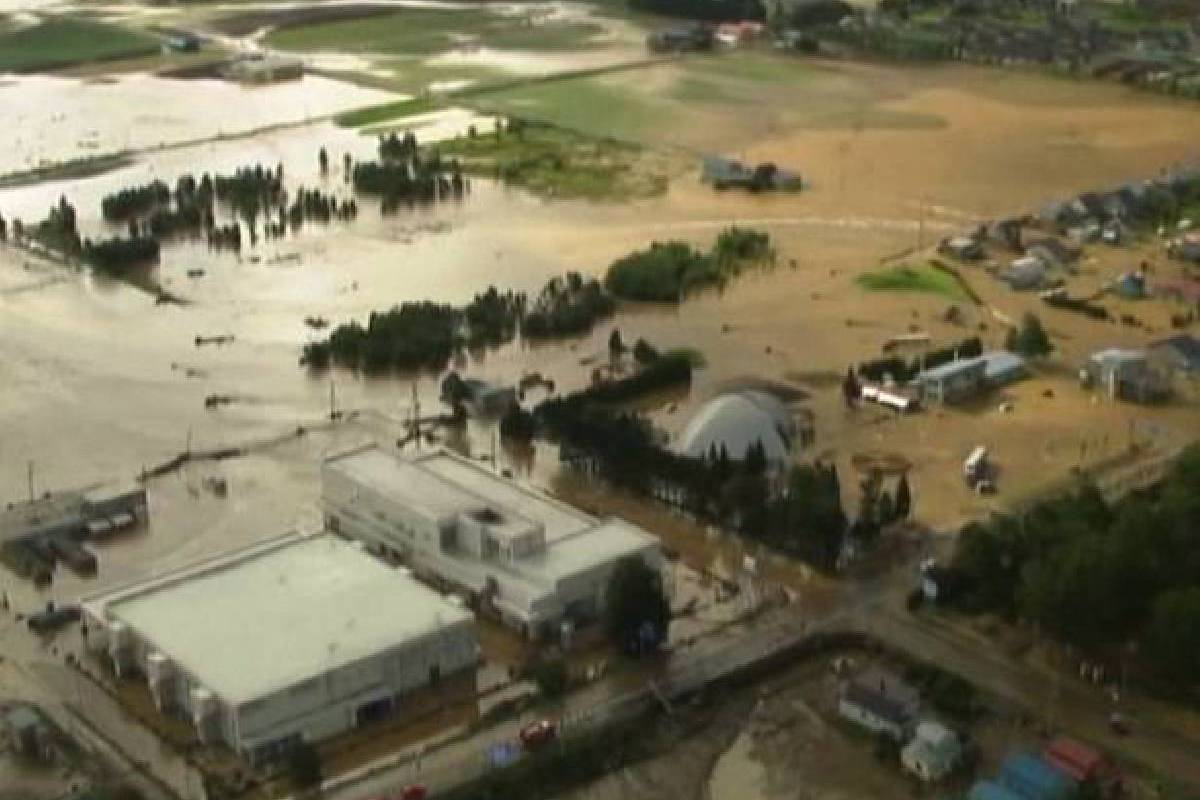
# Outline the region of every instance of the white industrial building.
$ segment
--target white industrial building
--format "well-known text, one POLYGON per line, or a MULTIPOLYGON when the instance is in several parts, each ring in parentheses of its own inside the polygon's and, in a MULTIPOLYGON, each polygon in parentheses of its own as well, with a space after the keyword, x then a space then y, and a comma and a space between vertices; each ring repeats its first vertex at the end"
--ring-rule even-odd
POLYGON ((655 570, 663 568, 659 540, 637 527, 616 518, 598 519, 446 451, 406 459, 371 445, 328 459, 322 467, 322 497, 327 528, 368 543, 372 549, 405 561, 419 573, 469 592, 483 610, 496 613, 507 623, 533 637, 553 633, 564 620, 579 622, 597 617, 604 608, 607 585, 615 565, 626 557, 639 557, 655 570))
POLYGON ((119 675, 144 674, 159 709, 191 720, 202 742, 223 742, 255 763, 274 758, 298 742, 320 740, 390 713, 405 694, 451 674, 473 669, 478 659, 472 615, 455 597, 446 598, 364 551, 360 545, 324 532, 283 536, 84 600, 85 637, 90 650, 107 655, 119 675))

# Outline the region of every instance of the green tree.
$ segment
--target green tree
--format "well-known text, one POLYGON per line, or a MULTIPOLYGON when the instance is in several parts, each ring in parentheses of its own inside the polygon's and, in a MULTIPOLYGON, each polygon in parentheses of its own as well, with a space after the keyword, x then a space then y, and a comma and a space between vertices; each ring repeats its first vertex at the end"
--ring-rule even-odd
POLYGON ((610 356, 618 356, 627 350, 618 329, 614 328, 609 338, 608 345, 610 356))
POLYGON ((295 788, 302 790, 314 788, 320 784, 323 778, 323 770, 319 753, 312 745, 306 742, 299 742, 288 754, 286 764, 287 773, 291 782, 295 788))
POLYGON ((1144 644, 1146 655, 1161 673, 1176 681, 1195 684, 1200 673, 1200 585, 1164 592, 1154 602, 1144 644))
POLYGON ((901 520, 906 519, 911 515, 912 502, 912 498, 910 486, 906 474, 902 474, 899 480, 896 492, 895 507, 895 517, 901 520))
POLYGON ((640 557, 633 556, 624 559, 617 564, 608 583, 606 597, 606 628, 613 641, 625 652, 636 654, 643 652, 646 646, 652 646, 666 640, 670 619, 670 607, 664 591, 661 575, 649 566, 640 557), (649 632, 653 638, 652 642, 644 637, 642 632, 649 632))
POLYGON ((329 164, 329 158, 328 153, 325 147, 321 147, 318 154, 318 158, 319 170, 322 175, 328 174, 329 164))
POLYGON ((537 659, 532 669, 532 676, 540 691, 543 696, 551 699, 561 697, 567 689, 569 676, 567 662, 563 657, 556 655, 537 659))
POLYGON ((1005 347, 1010 351, 1026 357, 1033 358, 1046 356, 1053 350, 1053 346, 1038 317, 1031 313, 1026 313, 1022 318, 1020 327, 1010 329, 1006 337, 1005 347))

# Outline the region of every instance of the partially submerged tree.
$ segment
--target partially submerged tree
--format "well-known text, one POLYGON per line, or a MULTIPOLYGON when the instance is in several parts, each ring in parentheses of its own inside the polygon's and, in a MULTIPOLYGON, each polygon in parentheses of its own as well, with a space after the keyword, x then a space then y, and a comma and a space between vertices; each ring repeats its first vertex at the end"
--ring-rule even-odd
POLYGON ((1007 350, 1029 358, 1045 357, 1053 350, 1053 346, 1038 317, 1031 313, 1026 313, 1022 318, 1020 326, 1010 329, 1006 337, 1005 346, 1007 350))

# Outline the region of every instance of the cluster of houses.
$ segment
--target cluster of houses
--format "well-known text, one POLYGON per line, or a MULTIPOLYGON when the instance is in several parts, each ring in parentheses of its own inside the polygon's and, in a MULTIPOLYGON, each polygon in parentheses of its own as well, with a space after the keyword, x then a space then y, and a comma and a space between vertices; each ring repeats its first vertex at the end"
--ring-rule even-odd
POLYGON ((1113 765, 1097 752, 1077 741, 1066 737, 1059 737, 1047 744, 1040 753, 1026 752, 1016 753, 1006 758, 993 778, 981 780, 973 785, 968 795, 968 800, 1064 800, 1076 796, 1080 784, 1093 783, 1104 796, 1118 796, 1121 785, 1121 777, 1113 765))
MULTIPOLYGON (((880 668, 870 667, 840 685, 838 712, 841 717, 877 735, 886 736, 900 744, 900 763, 903 770, 925 783, 936 783, 949 776, 964 763, 965 750, 963 738, 942 723, 921 714, 919 692, 896 676, 880 668)), ((976 782, 967 795, 968 800, 1066 800, 1074 795, 1079 785, 1086 782, 1095 784, 1105 796, 1116 796, 1121 786, 1121 775, 1112 763, 1086 745, 1065 736, 1050 741, 1040 752, 1019 752, 1007 757, 994 777, 976 782)))
POLYGON ((925 782, 932 783, 942 780, 961 764, 963 752, 962 742, 957 734, 936 720, 921 717, 919 692, 891 673, 877 668, 868 668, 843 684, 840 690, 838 712, 840 716, 876 734, 886 736, 901 744, 900 759, 903 769, 925 782))

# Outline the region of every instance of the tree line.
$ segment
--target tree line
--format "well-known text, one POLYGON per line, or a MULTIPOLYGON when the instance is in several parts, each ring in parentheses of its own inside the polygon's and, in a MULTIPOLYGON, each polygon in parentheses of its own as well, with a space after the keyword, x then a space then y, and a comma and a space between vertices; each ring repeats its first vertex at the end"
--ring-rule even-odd
MULTIPOLYGON (((752 446, 744 459, 734 460, 722 447, 698 459, 670 451, 646 418, 615 406, 655 390, 691 382, 691 361, 684 355, 666 355, 654 360, 632 377, 596 386, 539 404, 532 414, 538 428, 560 443, 562 459, 614 485, 639 494, 665 500, 699 518, 720 523, 747 537, 804 560, 822 570, 835 570, 849 528, 836 467, 822 463, 794 465, 780 477, 770 475, 763 445, 752 446)), ((532 424, 517 411, 509 424, 527 431, 532 424)), ((889 518, 879 524, 896 519, 894 503, 889 518)))
POLYGON ((1035 623, 1044 631, 1095 656, 1134 659, 1151 676, 1195 689, 1200 666, 1200 448, 1193 446, 1184 451, 1161 484, 1108 504, 1094 486, 1085 485, 1067 495, 1043 501, 1022 514, 996 516, 985 522, 971 524, 962 531, 951 567, 945 576, 950 602, 968 613, 990 612, 1035 623))
POLYGON ((653 242, 648 249, 633 252, 613 262, 605 275, 605 286, 615 296, 630 300, 678 303, 690 292, 722 285, 750 265, 773 263, 774 256, 768 233, 733 226, 720 233, 712 249, 707 253, 681 241, 653 242))

